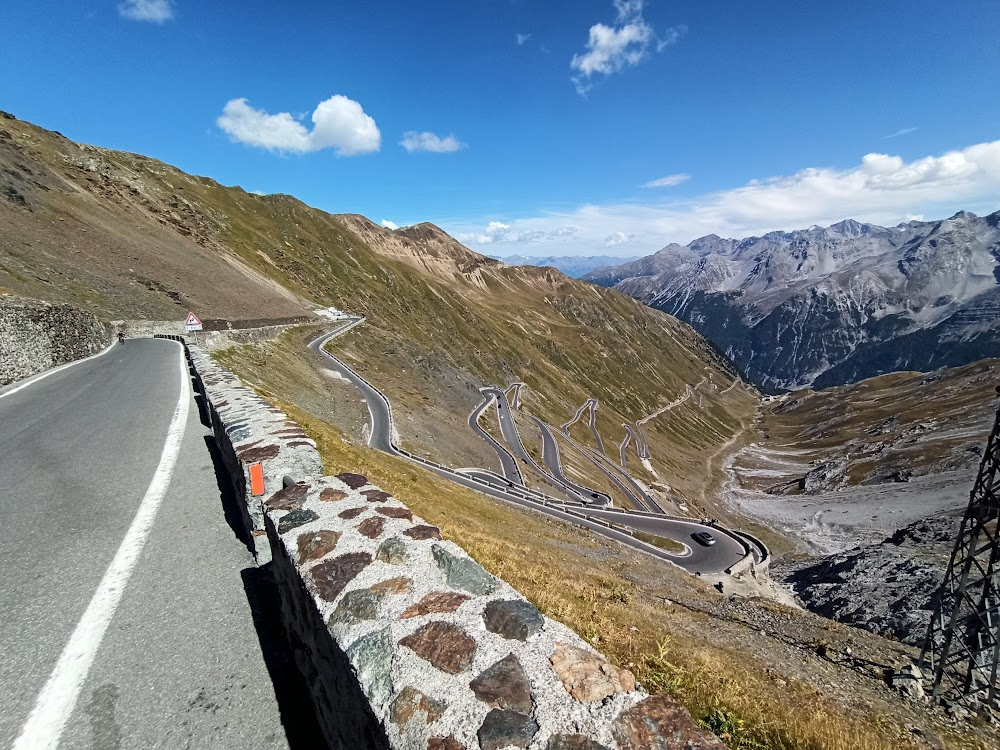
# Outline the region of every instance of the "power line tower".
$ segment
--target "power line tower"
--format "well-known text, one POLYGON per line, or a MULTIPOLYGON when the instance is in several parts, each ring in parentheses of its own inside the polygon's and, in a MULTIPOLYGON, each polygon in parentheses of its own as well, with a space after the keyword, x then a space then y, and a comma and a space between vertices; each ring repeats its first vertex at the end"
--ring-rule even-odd
POLYGON ((932 616, 921 662, 930 664, 933 671, 933 698, 957 701, 974 710, 985 707, 1000 708, 1000 683, 998 679, 1000 663, 1000 534, 997 529, 1000 518, 1000 409, 985 450, 940 592, 939 601, 932 616))

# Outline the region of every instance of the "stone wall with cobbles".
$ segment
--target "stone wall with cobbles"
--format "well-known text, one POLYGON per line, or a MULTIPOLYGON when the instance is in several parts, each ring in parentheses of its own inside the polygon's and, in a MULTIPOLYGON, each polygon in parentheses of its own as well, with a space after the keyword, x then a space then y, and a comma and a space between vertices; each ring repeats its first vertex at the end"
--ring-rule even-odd
POLYGON ((458 546, 442 538, 440 530, 412 513, 402 501, 352 471, 323 477, 315 445, 282 412, 267 404, 196 347, 189 350, 224 458, 246 510, 244 519, 260 553, 265 532, 281 600, 282 616, 297 665, 310 686, 317 714, 331 747, 340 750, 391 748, 395 750, 648 750, 725 748, 719 739, 697 727, 686 710, 670 697, 647 695, 628 670, 613 665, 565 626, 548 618, 509 585, 488 573, 458 546), (264 469, 265 487, 260 497, 250 496, 249 466, 258 461, 264 469))
POLYGON ((96 316, 65 304, 53 304, 6 295, 0 295, 0 387, 51 368, 98 353, 110 343, 110 332, 96 316))

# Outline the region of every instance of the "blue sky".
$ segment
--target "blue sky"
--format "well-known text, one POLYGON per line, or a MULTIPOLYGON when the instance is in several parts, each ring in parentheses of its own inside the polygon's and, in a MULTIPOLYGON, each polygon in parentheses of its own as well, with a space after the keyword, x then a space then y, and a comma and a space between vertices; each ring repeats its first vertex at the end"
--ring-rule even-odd
POLYGON ((289 193, 330 212, 354 212, 400 225, 432 220, 476 249, 496 254, 643 254, 711 232, 732 237, 833 222, 848 217, 893 224, 911 217, 940 218, 962 208, 982 213, 1000 209, 1000 0, 847 0, 837 3, 725 0, 581 0, 574 1, 492 0, 360 3, 160 0, 4 2, 0 108, 79 141, 139 152, 247 190, 289 193))

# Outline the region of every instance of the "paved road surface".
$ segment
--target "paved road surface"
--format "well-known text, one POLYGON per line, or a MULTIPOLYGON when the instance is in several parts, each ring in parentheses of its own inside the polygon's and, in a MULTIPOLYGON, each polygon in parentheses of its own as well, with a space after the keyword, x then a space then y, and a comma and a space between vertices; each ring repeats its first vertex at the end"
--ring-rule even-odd
MULTIPOLYGON (((607 537, 676 563, 693 573, 698 572, 710 573, 724 570, 741 558, 742 554, 733 559, 728 544, 720 544, 686 556, 674 555, 636 540, 627 534, 605 527, 594 521, 571 514, 560 508, 547 505, 559 501, 526 488, 505 486, 505 481, 487 472, 474 469, 466 469, 460 472, 403 452, 391 444, 391 413, 388 399, 349 367, 323 349, 325 343, 338 335, 342 328, 320 336, 307 346, 323 358, 325 364, 347 378, 361 390, 372 416, 373 426, 369 440, 369 446, 421 465, 447 479, 490 496, 536 510, 597 532, 607 537)), ((695 523, 680 522, 678 526, 666 519, 654 519, 663 522, 654 526, 659 532, 686 544, 692 531, 707 528, 695 523)), ((574 506, 573 510, 620 523, 631 522, 639 516, 574 506)), ((502 419, 501 426, 508 425, 504 435, 506 441, 514 440, 516 445, 520 446, 520 439, 511 419, 502 419)), ((501 389, 481 388, 483 395, 493 396, 501 403, 506 403, 506 394, 501 389)), ((724 536, 721 532, 712 531, 717 537, 724 536)), ((509 405, 500 413, 509 412, 509 405)))
POLYGON ((483 401, 469 416, 468 423, 473 432, 490 445, 496 453, 501 465, 501 469, 506 480, 523 486, 523 479, 519 468, 513 455, 480 426, 479 420, 484 410, 493 403, 493 398, 484 395, 483 401))
POLYGON ((50 748, 108 749, 165 747, 289 748, 269 668, 280 670, 259 634, 248 598, 257 598, 261 575, 247 549, 226 523, 215 467, 191 392, 179 344, 167 341, 135 339, 12 393, 17 384, 0 392, 0 515, 4 520, 4 540, 0 548, 0 706, 0 748, 50 748), (103 630, 84 615, 106 610, 92 603, 106 572, 134 536, 130 528, 140 508, 149 509, 147 490, 158 467, 172 421, 178 429, 176 465, 124 589, 103 630), (58 664, 62 665, 56 684, 79 696, 74 704, 57 701, 59 689, 38 700, 58 664), (90 668, 74 674, 75 664, 59 660, 66 648, 93 655, 90 668), (38 720, 27 724, 35 706, 38 720), (60 740, 57 726, 65 720, 60 740))

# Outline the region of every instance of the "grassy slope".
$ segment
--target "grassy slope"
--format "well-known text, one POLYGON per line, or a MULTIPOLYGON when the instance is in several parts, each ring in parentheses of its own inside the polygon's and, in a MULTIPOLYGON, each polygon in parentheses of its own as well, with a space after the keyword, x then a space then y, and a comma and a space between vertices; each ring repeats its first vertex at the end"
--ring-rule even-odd
POLYGON ((635 671, 641 683, 653 692, 668 691, 679 697, 698 719, 713 716, 730 731, 727 740, 734 749, 889 750, 923 747, 905 727, 912 723, 945 738, 948 748, 987 748, 988 742, 970 735, 956 737, 922 708, 894 696, 882 683, 879 668, 899 664, 911 655, 907 647, 811 615, 763 602, 754 603, 724 598, 697 579, 663 563, 557 521, 500 503, 448 482, 413 465, 349 442, 340 430, 316 415, 337 408, 328 401, 358 397, 316 373, 316 359, 302 348, 303 334, 290 333, 264 347, 237 347, 217 354, 220 360, 303 425, 321 449, 327 472, 359 471, 400 498, 493 572, 513 584, 550 616, 564 622, 603 650, 612 660, 635 671), (830 661, 849 646, 873 663, 850 668, 851 659, 830 661))
MULTIPOLYGON (((353 335, 334 348, 392 399, 406 447, 450 463, 493 465, 496 459, 485 443, 470 440, 464 419, 479 400, 478 386, 523 379, 531 412, 557 426, 591 395, 601 400, 600 419, 608 446, 619 443, 622 422, 641 418, 706 376, 728 385, 733 376, 692 328, 618 293, 572 280, 552 269, 510 268, 468 250, 430 224, 390 232, 358 216, 332 216, 285 195, 257 196, 196 177, 146 157, 78 145, 22 121, 1 119, 5 159, 17 174, 35 177, 15 180, 28 206, 3 205, 0 217, 12 261, 0 263, 0 282, 22 293, 76 302, 108 317, 161 317, 191 305, 207 316, 263 317, 279 308, 303 309, 295 299, 336 306, 368 317, 362 335, 353 335), (55 216, 65 214, 76 238, 99 237, 81 246, 67 236, 48 243, 44 255, 25 249, 17 239, 67 225, 55 216), (81 275, 81 257, 93 257, 96 267, 81 275), (248 314, 245 304, 259 304, 261 315, 248 314), (109 278, 95 279, 103 267, 109 278)), ((657 471, 684 498, 699 501, 709 479, 703 454, 725 443, 748 420, 757 400, 743 393, 725 402, 725 417, 710 424, 693 424, 671 436, 649 435, 657 471)))

